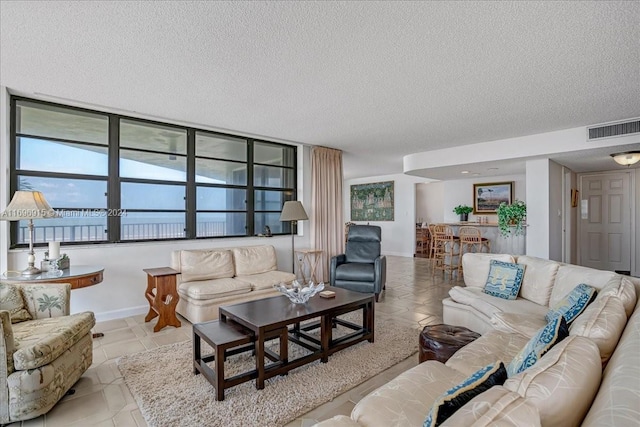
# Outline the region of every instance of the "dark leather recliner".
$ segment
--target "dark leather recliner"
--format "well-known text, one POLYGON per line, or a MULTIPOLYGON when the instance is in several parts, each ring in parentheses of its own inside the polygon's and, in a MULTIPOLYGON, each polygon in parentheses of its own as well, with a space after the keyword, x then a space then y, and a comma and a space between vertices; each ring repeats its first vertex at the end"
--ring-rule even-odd
POLYGON ((354 291, 366 293, 374 293, 377 302, 380 292, 385 288, 386 276, 386 257, 381 255, 381 230, 380 226, 360 225, 352 225, 348 232, 345 254, 338 255, 331 258, 330 269, 330 285, 354 291))

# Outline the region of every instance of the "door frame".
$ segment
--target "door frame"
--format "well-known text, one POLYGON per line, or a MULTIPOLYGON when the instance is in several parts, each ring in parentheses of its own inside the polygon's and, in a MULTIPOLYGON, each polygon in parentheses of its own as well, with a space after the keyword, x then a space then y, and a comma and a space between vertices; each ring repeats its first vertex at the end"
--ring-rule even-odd
POLYGON ((582 187, 582 178, 586 176, 602 175, 620 173, 629 173, 629 189, 630 219, 631 236, 630 237, 630 267, 631 275, 636 277, 640 276, 639 266, 636 262, 636 252, 637 250, 636 243, 638 239, 636 232, 637 228, 636 219, 636 207, 637 203, 636 198, 636 168, 628 168, 624 170, 614 170, 591 172, 577 173, 577 184, 580 196, 576 221, 577 222, 576 251, 576 261, 580 266, 581 258, 581 229, 582 225, 581 216, 581 203, 584 193, 582 187))

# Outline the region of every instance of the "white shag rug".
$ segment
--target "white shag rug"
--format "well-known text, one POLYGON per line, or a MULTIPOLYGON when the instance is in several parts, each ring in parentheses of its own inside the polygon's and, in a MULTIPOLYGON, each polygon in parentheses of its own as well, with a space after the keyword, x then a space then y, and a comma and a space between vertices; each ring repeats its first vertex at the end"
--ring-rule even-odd
MULTIPOLYGON (((215 401, 215 388, 201 375, 193 375, 193 353, 191 340, 121 357, 117 364, 149 427, 180 426, 218 426, 231 427, 266 426, 271 427, 282 426, 414 354, 418 347, 418 330, 389 321, 376 319, 374 343, 363 342, 335 353, 323 364, 319 360, 291 371, 285 376, 277 376, 266 381, 264 390, 257 390, 253 380, 225 390, 225 401, 215 401)), ((256 368, 250 352, 229 357, 225 364, 225 377, 256 368)), ((289 343, 289 360, 307 352, 299 346, 289 343)), ((344 329, 339 326, 333 337, 346 333, 344 329)), ((203 354, 209 354, 211 349, 203 342, 203 354)))

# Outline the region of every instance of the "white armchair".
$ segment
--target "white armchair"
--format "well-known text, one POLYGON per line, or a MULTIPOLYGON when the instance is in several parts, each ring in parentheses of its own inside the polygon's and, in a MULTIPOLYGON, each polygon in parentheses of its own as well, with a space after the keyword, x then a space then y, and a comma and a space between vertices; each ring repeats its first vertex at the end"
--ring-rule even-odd
POLYGON ((86 312, 70 315, 69 310, 71 288, 69 284, 22 284, 16 285, 0 283, 0 322, 2 326, 0 337, 0 424, 4 424, 34 418, 49 411, 77 381, 92 363, 92 338, 91 329, 95 324, 94 313, 86 312))

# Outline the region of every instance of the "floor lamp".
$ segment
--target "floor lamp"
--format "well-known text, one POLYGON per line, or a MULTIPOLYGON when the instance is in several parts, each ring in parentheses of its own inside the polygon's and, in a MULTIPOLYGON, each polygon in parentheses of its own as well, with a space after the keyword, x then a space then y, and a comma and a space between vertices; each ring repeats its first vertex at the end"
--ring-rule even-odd
POLYGON ((39 274, 41 270, 35 267, 35 256, 33 248, 34 236, 34 230, 33 219, 52 218, 58 216, 48 203, 41 192, 37 191, 16 191, 12 199, 7 207, 0 215, 0 220, 13 221, 28 220, 29 234, 29 242, 28 267, 20 273, 24 276, 31 276, 39 274))
POLYGON ((288 201, 284 203, 280 218, 280 221, 291 221, 291 230, 292 252, 292 273, 296 274, 295 273, 295 261, 294 238, 294 225, 299 221, 304 220, 308 220, 308 217, 301 202, 299 201, 288 201))

